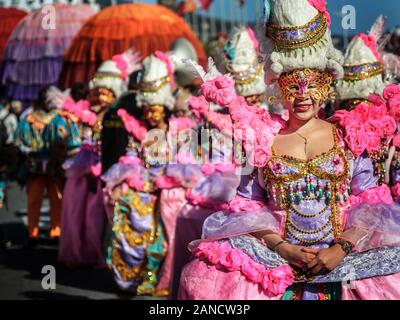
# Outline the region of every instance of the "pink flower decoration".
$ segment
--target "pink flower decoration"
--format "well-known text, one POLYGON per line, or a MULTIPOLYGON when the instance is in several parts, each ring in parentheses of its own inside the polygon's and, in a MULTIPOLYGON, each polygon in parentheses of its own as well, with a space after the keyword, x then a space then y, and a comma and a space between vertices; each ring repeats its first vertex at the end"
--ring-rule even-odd
POLYGON ((267 287, 268 291, 275 295, 283 294, 286 290, 294 281, 294 276, 291 268, 287 265, 283 265, 273 269, 268 273, 264 277, 262 284, 267 287), (266 276, 269 279, 265 279, 266 276))
POLYGON ((97 163, 96 165, 91 166, 91 172, 95 177, 99 177, 101 176, 102 168, 101 163, 97 163))
POLYGON ((354 118, 350 124, 345 127, 346 131, 344 139, 352 153, 357 157, 361 156, 366 149, 369 143, 365 128, 363 124, 360 119, 354 118))
POLYGON ((397 125, 395 120, 390 116, 383 116, 381 119, 381 121, 382 137, 389 138, 389 139, 393 136, 396 131, 397 125))
POLYGON ((372 94, 369 95, 368 99, 373 105, 378 106, 382 108, 384 114, 386 114, 387 113, 385 101, 378 95, 372 93, 372 94))
POLYGON ((97 117, 95 113, 91 111, 87 110, 83 110, 80 115, 80 120, 84 123, 90 125, 88 126, 92 126, 96 123, 97 117))
POLYGON ((371 120, 366 123, 365 124, 365 131, 370 135, 372 135, 379 138, 383 137, 383 130, 381 123, 377 120, 371 120))
POLYGON ((232 249, 234 250, 229 250, 220 260, 221 265, 222 265, 230 272, 236 271, 240 271, 241 270, 242 262, 242 251, 238 249, 232 249))
POLYGON ((286 288, 293 284, 294 280, 293 270, 286 264, 270 270, 263 265, 257 262, 252 259, 240 249, 235 249, 227 242, 201 242, 193 252, 195 256, 201 259, 205 259, 212 264, 225 269, 229 272, 239 271, 250 281, 261 286, 264 291, 277 295, 285 292, 286 288))
POLYGON ((213 126, 222 132, 227 133, 225 134, 231 135, 232 133, 233 127, 232 120, 230 116, 230 115, 223 114, 213 111, 208 111, 206 115, 207 120, 211 123, 213 124, 213 126))
POLYGON ((202 117, 200 116, 207 112, 209 106, 209 102, 203 96, 195 97, 197 96, 193 96, 189 98, 188 103, 191 108, 194 115, 198 118, 202 117))
POLYGON ((236 96, 236 93, 233 80, 225 76, 217 76, 214 80, 206 81, 201 87, 202 93, 207 101, 216 103, 218 105, 222 106, 226 106, 234 100, 236 96))
POLYGON ((256 211, 266 206, 264 202, 253 200, 243 197, 239 195, 236 195, 234 199, 229 203, 229 209, 230 211, 235 213, 252 211, 256 211))
POLYGON ((400 86, 396 84, 389 84, 384 90, 383 95, 386 100, 389 100, 400 96, 400 86))
POLYGON ((400 133, 397 133, 394 138, 393 141, 393 145, 399 148, 400 148, 400 133))
POLYGON ((118 116, 122 119, 126 130, 131 134, 138 140, 141 141, 145 139, 147 135, 147 129, 145 125, 134 117, 128 114, 126 110, 121 108, 117 111, 118 116))
POLYGON ((267 147, 259 146, 258 146, 254 148, 249 157, 249 163, 253 166, 260 168, 265 166, 270 158, 272 154, 271 153, 271 149, 267 147))
POLYGON ((165 63, 167 68, 170 79, 170 85, 173 86, 174 84, 174 68, 173 64, 171 60, 166 53, 165 53, 161 51, 156 51, 154 54, 155 58, 156 57, 165 63))
POLYGON ((251 259, 247 259, 249 260, 245 260, 245 261, 242 265, 241 271, 248 279, 249 280, 254 283, 260 283, 263 278, 264 274, 266 270, 264 266, 255 262, 251 259))
POLYGON ((120 70, 122 79, 126 80, 128 76, 128 71, 127 73, 128 68, 128 64, 125 60, 123 56, 124 55, 119 54, 113 56, 112 59, 116 64, 117 68, 120 70))

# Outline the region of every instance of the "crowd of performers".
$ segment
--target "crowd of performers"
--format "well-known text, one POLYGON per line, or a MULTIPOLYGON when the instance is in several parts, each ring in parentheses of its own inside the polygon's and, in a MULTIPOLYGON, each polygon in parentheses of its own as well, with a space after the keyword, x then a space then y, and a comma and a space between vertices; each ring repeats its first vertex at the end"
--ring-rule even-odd
POLYGON ((224 70, 218 70, 211 58, 206 71, 194 61, 181 59, 170 52, 157 51, 142 60, 132 49, 102 63, 88 87, 78 83, 65 93, 54 87, 44 89, 17 127, 16 142, 26 157, 29 238, 32 245, 38 240, 40 209, 45 189, 50 199, 51 223, 50 237, 59 239, 59 262, 69 267, 110 268, 119 288, 134 295, 190 299, 284 299, 288 300, 369 299, 400 299, 400 208, 396 202, 400 197, 400 87, 394 82, 398 76, 399 58, 382 50, 381 39, 385 28, 383 18, 379 17, 369 33, 355 35, 344 54, 333 47, 330 31, 330 16, 324 1, 306 0, 280 1, 266 1, 265 35, 258 38, 252 29, 243 27, 235 31, 224 47, 224 70))

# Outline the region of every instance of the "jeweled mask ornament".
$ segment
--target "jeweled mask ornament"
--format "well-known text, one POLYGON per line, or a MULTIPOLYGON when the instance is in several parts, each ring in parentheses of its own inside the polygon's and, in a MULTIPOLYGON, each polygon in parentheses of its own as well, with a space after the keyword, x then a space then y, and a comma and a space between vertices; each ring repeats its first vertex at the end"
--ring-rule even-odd
POLYGON ((300 70, 296 70, 292 72, 283 74, 278 80, 283 99, 290 102, 293 102, 297 99, 305 99, 310 98, 315 101, 325 101, 329 99, 333 93, 332 88, 333 78, 332 74, 328 72, 324 72, 312 69, 304 69, 300 70))

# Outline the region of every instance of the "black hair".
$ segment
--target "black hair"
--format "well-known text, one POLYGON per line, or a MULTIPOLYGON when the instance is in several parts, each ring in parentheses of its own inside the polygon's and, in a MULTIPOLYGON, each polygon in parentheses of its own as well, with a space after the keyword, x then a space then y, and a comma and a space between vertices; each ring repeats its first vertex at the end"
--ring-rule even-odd
POLYGON ((37 97, 37 99, 33 101, 33 105, 35 109, 45 109, 47 105, 47 93, 50 87, 48 86, 45 87, 39 90, 37 97))
POLYGON ((135 90, 133 91, 139 90, 140 86, 141 79, 143 74, 142 70, 139 70, 134 72, 129 76, 128 89, 131 90, 135 90))
POLYGON ((88 86, 84 83, 77 82, 77 83, 72 84, 71 89, 71 95, 72 99, 76 102, 87 99, 88 93, 89 93, 88 86))

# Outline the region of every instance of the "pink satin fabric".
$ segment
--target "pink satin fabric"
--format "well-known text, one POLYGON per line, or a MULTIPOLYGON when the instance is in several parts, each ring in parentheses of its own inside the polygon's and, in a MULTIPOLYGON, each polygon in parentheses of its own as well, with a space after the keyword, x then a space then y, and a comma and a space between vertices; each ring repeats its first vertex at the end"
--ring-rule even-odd
MULTIPOLYGON (((221 270, 198 259, 196 259, 184 267, 180 281, 180 285, 178 297, 179 300, 278 300, 282 299, 282 295, 276 296, 267 296, 258 284, 254 284, 249 281, 238 271, 232 272, 228 272, 221 270)), ((356 281, 349 286, 342 286, 342 300, 400 300, 400 273, 394 275, 378 277, 356 281)))
POLYGON ((171 290, 172 283, 173 267, 174 256, 175 234, 176 224, 179 213, 187 201, 185 197, 186 190, 182 188, 175 188, 173 189, 166 189, 162 190, 160 198, 160 211, 162 220, 166 231, 167 245, 167 254, 160 273, 160 278, 157 287, 158 290, 166 289, 171 290))
POLYGON ((400 273, 388 276, 377 277, 356 281, 352 283, 349 287, 342 287, 342 300, 400 300, 400 273))
POLYGON ((192 255, 188 248, 189 244, 193 241, 200 239, 202 235, 202 227, 206 218, 215 211, 214 209, 208 208, 204 208, 187 203, 179 214, 177 221, 174 250, 175 254, 174 263, 174 267, 171 298, 176 299, 178 295, 179 283, 182 271, 186 264, 190 262, 192 255))

